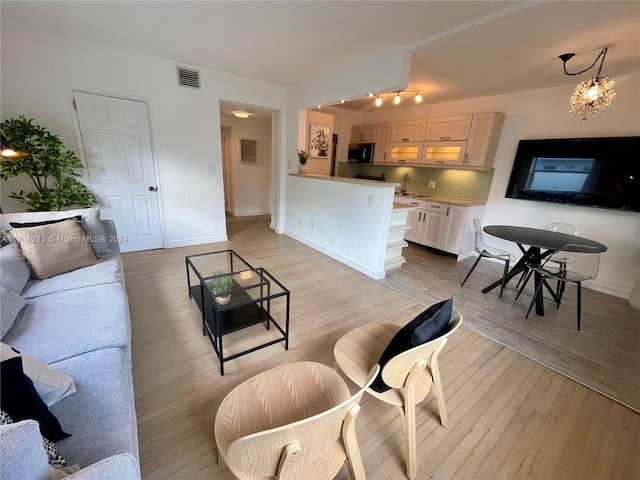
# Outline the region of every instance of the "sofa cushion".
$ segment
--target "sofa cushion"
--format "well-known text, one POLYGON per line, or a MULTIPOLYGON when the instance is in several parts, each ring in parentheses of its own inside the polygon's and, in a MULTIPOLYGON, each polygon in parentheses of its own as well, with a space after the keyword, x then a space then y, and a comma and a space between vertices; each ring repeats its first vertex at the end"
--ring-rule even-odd
POLYGON ((121 257, 117 253, 100 254, 102 262, 83 268, 75 270, 42 280, 30 280, 27 284, 22 293, 23 298, 28 299, 63 291, 76 289, 89 286, 93 286, 112 283, 123 283, 124 279, 121 257))
POLYGON ((59 421, 42 400, 35 389, 32 381, 23 373, 22 358, 14 357, 0 363, 1 372, 0 381, 1 385, 0 396, 2 409, 15 421, 30 419, 38 421, 42 435, 52 441, 56 442, 69 436, 62 428, 59 421))
POLYGON ((84 208, 78 209, 49 212, 34 212, 12 213, 4 214, 0 215, 0 227, 3 231, 10 228, 10 222, 14 222, 23 223, 62 219, 80 215, 82 219, 81 222, 90 238, 96 253, 106 253, 110 252, 105 233, 100 217, 100 212, 98 208, 84 208))
POLYGON ((0 282, 2 286, 20 295, 30 277, 30 270, 28 265, 21 257, 15 244, 11 244, 4 247, 0 248, 0 282))
POLYGON ((4 337, 14 324, 22 310, 27 304, 20 295, 7 289, 3 286, 0 286, 0 329, 1 337, 4 337))
POLYGON ((129 454, 121 454, 109 457, 82 469, 65 478, 65 480, 138 480, 141 478, 139 468, 135 458, 129 454))
POLYGON ((24 314, 14 325, 3 339, 4 342, 29 355, 45 363, 50 363, 102 348, 119 347, 127 349, 130 342, 130 331, 129 314, 126 293, 122 284, 112 283, 59 292, 30 299, 24 314))
POLYGON ((129 453, 137 457, 137 431, 135 431, 135 409, 132 401, 133 389, 129 359, 124 350, 117 348, 106 348, 54 363, 54 366, 66 372, 75 379, 77 394, 70 396, 53 406, 51 410, 59 419, 71 436, 57 443, 58 451, 71 464, 78 462, 83 467, 115 454, 129 453))
POLYGON ((57 223, 32 227, 20 228, 15 228, 8 231, 9 238, 17 243, 21 255, 27 262, 31 269, 33 277, 40 279, 47 278, 91 265, 100 261, 91 245, 87 240, 87 234, 83 227, 74 218, 57 223))
POLYGON ((32 381, 39 395, 46 405, 50 406, 76 391, 73 378, 61 371, 51 366, 38 361, 30 356, 22 354, 13 348, 3 343, 0 343, 0 361, 4 361, 16 357, 22 357, 23 371, 32 381))
POLYGON ((38 423, 32 419, 0 426, 0 462, 3 480, 39 480, 46 479, 49 468, 47 455, 43 447, 43 442, 38 423))

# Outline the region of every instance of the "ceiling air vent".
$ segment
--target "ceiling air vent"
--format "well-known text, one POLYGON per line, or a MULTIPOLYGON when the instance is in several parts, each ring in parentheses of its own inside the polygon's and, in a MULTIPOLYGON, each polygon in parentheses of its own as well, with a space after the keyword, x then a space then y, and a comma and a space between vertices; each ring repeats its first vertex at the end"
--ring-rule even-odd
POLYGON ((200 75, 199 71, 195 70, 188 69, 183 67, 177 66, 178 85, 189 88, 200 89, 200 75))

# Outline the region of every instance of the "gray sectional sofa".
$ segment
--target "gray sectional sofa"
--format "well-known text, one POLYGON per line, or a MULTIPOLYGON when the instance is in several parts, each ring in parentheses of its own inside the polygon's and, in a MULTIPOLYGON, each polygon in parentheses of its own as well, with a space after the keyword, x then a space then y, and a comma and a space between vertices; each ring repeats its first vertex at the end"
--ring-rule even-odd
MULTIPOLYGON (((82 224, 92 238, 96 252, 101 259, 99 263, 41 280, 30 279, 18 293, 27 304, 2 339, 4 343, 71 376, 75 383, 76 392, 64 398, 50 407, 50 411, 57 417, 63 430, 72 435, 57 442, 58 453, 70 464, 79 464, 81 469, 67 478, 76 479, 139 478, 137 426, 131 368, 131 326, 122 264, 118 243, 108 242, 116 235, 113 223, 99 218, 99 213, 95 208, 63 212, 0 214, 0 225, 3 231, 10 228, 9 222, 41 221, 82 214, 82 224)), ((33 434, 33 421, 26 420, 21 429, 14 428, 8 435, 0 434, 0 457, 3 479, 47 478, 37 476, 33 463, 27 462, 30 472, 20 472, 20 466, 39 437, 33 434)), ((21 263, 14 244, 0 249, 2 286, 8 289, 19 287, 28 265, 21 263)))

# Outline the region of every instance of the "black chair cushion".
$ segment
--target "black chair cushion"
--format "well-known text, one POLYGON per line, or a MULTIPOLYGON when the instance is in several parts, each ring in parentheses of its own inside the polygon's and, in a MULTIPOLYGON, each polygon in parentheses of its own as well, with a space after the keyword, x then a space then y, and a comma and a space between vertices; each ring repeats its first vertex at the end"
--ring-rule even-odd
POLYGON ((452 313, 452 308, 453 298, 438 303, 431 306, 421 313, 396 333, 382 354, 379 361, 380 371, 370 388, 379 393, 383 393, 391 388, 382 380, 382 371, 387 362, 397 355, 414 347, 428 342, 438 337, 447 329, 452 313))

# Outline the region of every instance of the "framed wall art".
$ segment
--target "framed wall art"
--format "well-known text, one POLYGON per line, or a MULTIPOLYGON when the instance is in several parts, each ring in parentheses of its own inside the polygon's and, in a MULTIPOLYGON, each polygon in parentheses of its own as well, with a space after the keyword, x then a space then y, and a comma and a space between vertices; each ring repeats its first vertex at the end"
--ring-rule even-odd
POLYGON ((241 162, 253 163, 257 163, 257 152, 256 154, 257 146, 257 141, 253 140, 245 139, 241 139, 241 162))
POLYGON ((331 129, 327 126, 315 124, 310 124, 309 143, 309 156, 317 158, 329 158, 331 139, 331 129))

